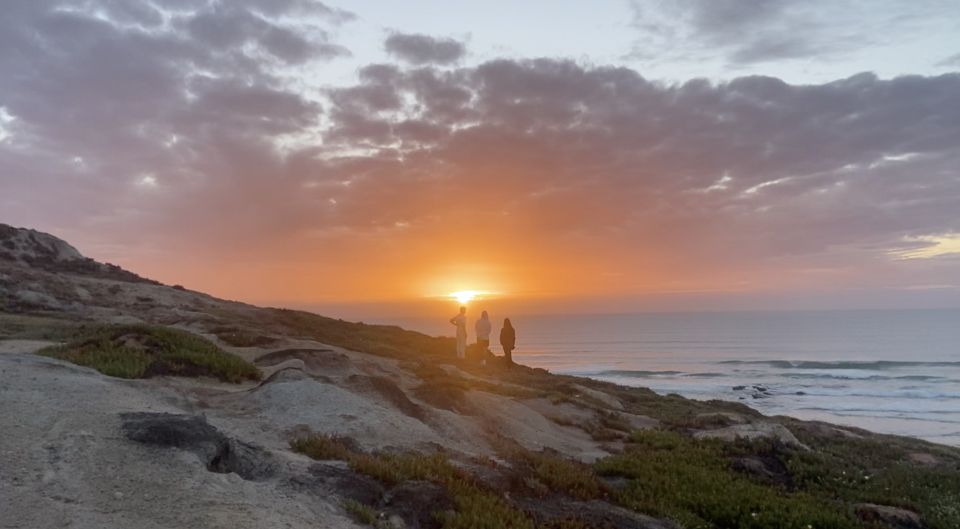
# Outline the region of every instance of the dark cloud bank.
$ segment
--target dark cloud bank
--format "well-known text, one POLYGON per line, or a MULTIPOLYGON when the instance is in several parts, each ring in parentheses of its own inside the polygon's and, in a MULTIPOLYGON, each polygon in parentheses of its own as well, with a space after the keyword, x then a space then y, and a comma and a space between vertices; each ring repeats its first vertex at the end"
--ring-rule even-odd
MULTIPOLYGON (((3 126, 9 136, 0 145, 1 220, 82 233, 87 240, 135 246, 143 240, 221 252, 304 237, 363 237, 370 234, 442 233, 446 226, 470 237, 477 227, 528 234, 533 245, 622 256, 628 268, 652 260, 693 270, 785 269, 808 275, 852 266, 881 279, 898 265, 886 252, 909 246, 911 237, 960 231, 960 74, 881 80, 866 73, 822 85, 793 86, 769 77, 744 77, 720 85, 701 80, 665 86, 626 68, 586 66, 565 60, 495 60, 472 67, 445 67, 465 54, 460 43, 399 34, 388 37, 385 48, 414 66, 370 65, 360 71, 358 85, 322 91, 304 87, 291 72, 347 53, 327 32, 353 15, 315 2, 204 2, 185 0, 140 3, 92 1, 61 8, 22 0, 5 3, 0 29, 0 104, 13 119, 3 126)), ((925 282, 944 283, 960 270, 955 258, 922 265, 925 282)), ((478 238, 495 253, 496 237, 478 238)))

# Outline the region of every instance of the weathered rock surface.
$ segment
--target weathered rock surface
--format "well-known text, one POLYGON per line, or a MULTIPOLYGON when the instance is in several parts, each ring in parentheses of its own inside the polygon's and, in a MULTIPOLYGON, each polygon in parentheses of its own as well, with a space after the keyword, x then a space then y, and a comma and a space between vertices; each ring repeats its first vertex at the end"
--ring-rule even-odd
POLYGON ((865 503, 854 506, 857 515, 862 521, 870 523, 880 523, 893 529, 925 529, 926 525, 922 521, 919 515, 909 510, 887 506, 865 503))
POLYGON ((66 242, 49 234, 26 228, 17 228, 4 224, 0 224, 0 251, 5 259, 14 260, 27 264, 44 261, 57 262, 80 260, 85 259, 78 250, 66 242))
MULTIPOLYGON (((45 271, 82 274, 90 276, 130 282, 156 283, 124 270, 115 265, 100 263, 85 257, 75 248, 65 241, 49 234, 30 229, 13 227, 5 224, 0 224, 0 261, 45 271)), ((36 292, 25 287, 17 291, 22 301, 29 303, 44 302, 48 300, 42 292, 36 292)), ((74 292, 78 297, 84 297, 83 292, 74 292)))
POLYGON ((756 439, 773 439, 787 446, 805 450, 810 450, 807 446, 800 442, 789 429, 782 425, 770 422, 753 422, 751 423, 731 425, 723 428, 699 431, 694 433, 694 438, 715 438, 730 441, 734 441, 739 438, 751 440, 756 439))
POLYGON ((300 529, 356 527, 343 510, 338 496, 291 493, 286 475, 304 473, 307 463, 286 456, 276 461, 277 474, 271 478, 261 474, 264 465, 247 466, 248 461, 261 461, 259 451, 233 439, 237 430, 230 426, 230 435, 223 433, 230 420, 221 417, 209 424, 190 418, 191 401, 160 380, 128 381, 106 377, 92 370, 35 355, 7 352, 0 355, 0 448, 0 526, 5 528, 156 529, 179 527, 250 529, 265 527, 286 527, 300 529), (129 418, 142 417, 125 430, 122 414, 129 418), (258 481, 245 480, 240 474, 255 477, 258 481))
POLYGON ((122 429, 127 438, 143 444, 185 450, 192 452, 206 462, 207 469, 213 472, 224 473, 235 473, 246 480, 259 481, 268 479, 277 474, 278 466, 272 457, 264 449, 226 437, 204 419, 198 416, 163 413, 148 413, 122 413, 122 429))
POLYGON ((535 500, 521 500, 516 503, 540 523, 550 522, 555 523, 567 520, 578 520, 584 522, 589 527, 599 527, 611 529, 680 529, 671 522, 647 516, 600 501, 573 501, 568 498, 559 497, 555 498, 543 498, 535 500))

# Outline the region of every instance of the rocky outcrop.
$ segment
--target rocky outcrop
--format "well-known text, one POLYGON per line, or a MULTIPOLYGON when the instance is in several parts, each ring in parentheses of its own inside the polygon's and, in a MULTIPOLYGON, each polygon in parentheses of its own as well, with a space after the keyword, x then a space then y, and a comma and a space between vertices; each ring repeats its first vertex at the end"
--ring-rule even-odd
POLYGON ((50 272, 78 274, 119 281, 158 284, 158 282, 146 279, 110 263, 100 263, 84 256, 70 244, 52 235, 34 230, 14 227, 0 223, 0 263, 4 262, 50 272))
POLYGON ((31 229, 17 228, 4 224, 0 224, 0 257, 9 260, 15 260, 26 264, 43 263, 59 263, 85 259, 78 250, 63 240, 48 234, 31 229))
POLYGON ((752 440, 757 439, 771 439, 777 441, 786 446, 803 450, 809 450, 809 448, 796 438, 792 432, 783 425, 771 422, 754 422, 745 424, 739 424, 717 429, 699 431, 694 433, 694 438, 714 438, 729 441, 740 439, 752 440))
MULTIPOLYGON (((8 337, 58 339, 72 326, 133 321, 170 327, 204 336, 264 370, 267 380, 228 386, 212 379, 160 376, 143 380, 120 380, 86 368, 29 353, 51 342, 0 341, 0 497, 4 512, 0 526, 158 529, 171 526, 252 529, 256 527, 347 528, 372 519, 380 527, 436 528, 444 512, 464 510, 456 488, 467 483, 542 526, 674 529, 674 524, 623 508, 610 500, 629 494, 652 477, 652 473, 595 475, 597 493, 573 494, 586 464, 613 454, 645 450, 657 458, 682 436, 681 450, 697 447, 686 438, 771 439, 747 451, 736 450, 716 457, 717 469, 768 487, 774 496, 808 492, 798 473, 795 481, 785 463, 798 450, 814 449, 810 456, 824 455, 824 445, 873 439, 868 431, 778 417, 764 417, 739 403, 702 403, 571 377, 555 377, 542 370, 454 365, 431 351, 435 343, 401 331, 371 333, 371 327, 288 311, 263 309, 157 284, 126 282, 80 271, 91 262, 57 238, 3 226, 0 237, 17 251, 0 260, 0 312, 6 300, 61 314, 4 314, 2 322, 43 326, 50 335, 0 329, 8 337), (400 480, 376 480, 345 461, 309 458, 290 449, 300 431, 336 438, 351 454, 382 463, 395 454, 442 454, 464 480, 453 485, 419 472, 400 480), (662 424, 663 432, 639 432, 662 424), (385 346, 368 350, 383 338, 385 346)), ((860 504, 855 511, 865 525, 904 529, 924 528, 920 514, 883 505, 860 504)), ((937 472, 960 465, 960 454, 931 445, 913 444, 891 463, 899 469, 904 461, 937 472)), ((123 337, 117 343, 137 350, 146 344, 123 337)), ((854 505, 844 504, 844 515, 854 524, 854 505)), ((915 507, 934 521, 929 505, 915 507)), ((699 494, 698 483, 680 483, 699 494)))
POLYGON ((904 509, 888 506, 865 503, 855 505, 855 511, 859 519, 865 522, 873 524, 880 523, 887 527, 894 529, 925 529, 926 527, 917 513, 904 509))
POLYGON ((680 529, 674 523, 644 515, 601 501, 572 501, 564 496, 555 498, 527 499, 516 502, 519 506, 534 518, 539 524, 555 524, 549 526, 559 526, 563 523, 577 521, 587 527, 600 527, 612 529, 680 529))
POLYGON ((127 438, 143 444, 167 448, 173 448, 190 451, 206 462, 208 471, 220 473, 235 473, 244 479, 252 481, 261 481, 273 477, 277 472, 277 465, 267 452, 255 446, 226 437, 204 419, 198 416, 163 413, 138 412, 122 414, 122 429, 127 438))

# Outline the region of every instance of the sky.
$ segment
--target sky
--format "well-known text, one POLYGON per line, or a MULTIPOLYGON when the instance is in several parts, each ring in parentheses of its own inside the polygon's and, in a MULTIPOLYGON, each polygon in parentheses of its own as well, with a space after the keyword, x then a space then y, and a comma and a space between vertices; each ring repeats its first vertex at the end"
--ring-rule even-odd
POLYGON ((0 222, 52 232, 87 254, 162 281, 258 304, 312 307, 350 316, 407 311, 416 303, 447 307, 449 291, 478 290, 513 310, 536 312, 960 307, 960 3, 949 1, 628 0, 507 2, 246 0, 6 0, 0 23, 0 222))

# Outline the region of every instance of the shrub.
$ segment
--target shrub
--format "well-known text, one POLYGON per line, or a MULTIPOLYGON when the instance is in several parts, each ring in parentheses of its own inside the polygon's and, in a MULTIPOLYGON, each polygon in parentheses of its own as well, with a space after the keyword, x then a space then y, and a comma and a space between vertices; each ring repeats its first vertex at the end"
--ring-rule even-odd
POLYGON ((145 325, 115 325, 110 326, 81 327, 66 344, 41 349, 38 354, 61 359, 77 364, 93 368, 109 376, 124 378, 146 378, 159 375, 190 376, 208 376, 235 383, 245 380, 259 380, 262 376, 256 367, 237 356, 224 352, 208 340, 184 331, 165 327, 145 325))
POLYGON ((538 453, 528 452, 525 459, 537 477, 552 491, 562 493, 578 499, 586 500, 599 498, 604 495, 604 490, 590 468, 585 465, 545 453, 538 453))

